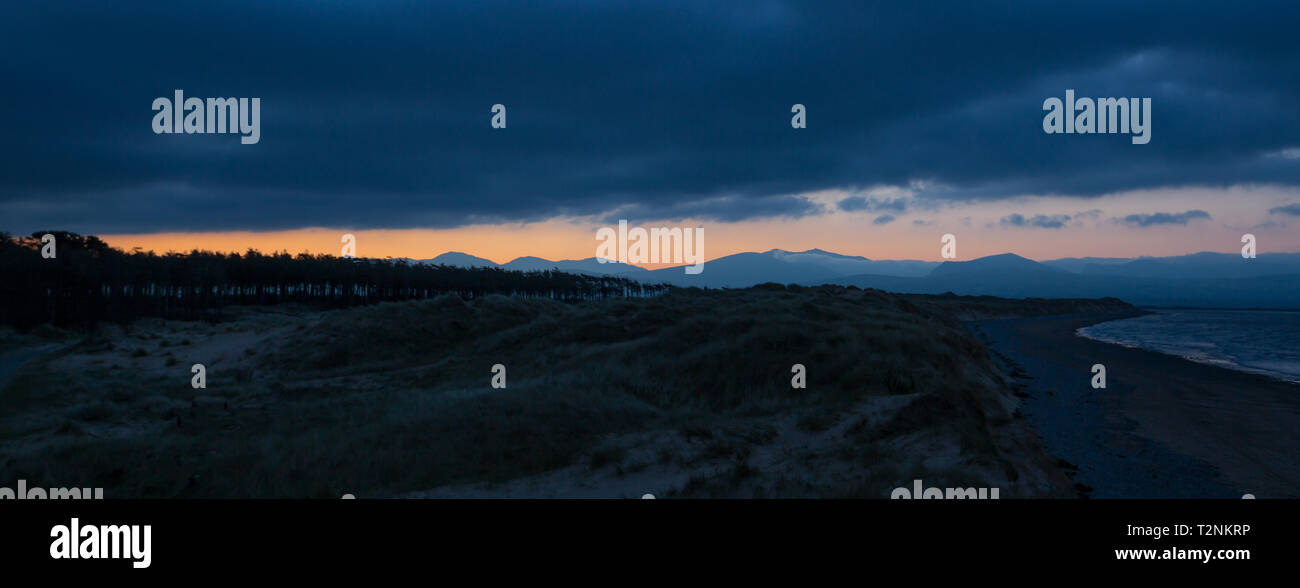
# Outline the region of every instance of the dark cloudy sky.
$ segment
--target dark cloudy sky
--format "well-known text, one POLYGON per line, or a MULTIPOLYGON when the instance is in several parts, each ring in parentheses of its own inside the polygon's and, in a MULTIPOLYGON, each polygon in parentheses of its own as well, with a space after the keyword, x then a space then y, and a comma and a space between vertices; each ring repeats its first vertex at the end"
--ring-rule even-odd
POLYGON ((1079 244, 1083 231, 1103 229, 1128 238, 1141 253, 1156 248, 1141 233, 1175 226, 1223 232, 1226 245, 1244 229, 1287 238, 1286 224, 1300 213, 1300 3, 1293 0, 1234 3, 1174 1, 790 2, 755 0, 736 2, 305 2, 52 2, 6 2, 0 9, 0 129, 0 229, 21 234, 48 227, 107 234, 281 232, 312 228, 438 231, 587 219, 582 226, 619 219, 720 223, 738 243, 763 242, 752 230, 788 226, 790 243, 821 231, 924 231, 927 244, 936 231, 963 227, 1003 246, 1008 234, 1079 244), (1125 136, 1044 134, 1042 102, 1071 88, 1080 96, 1150 97, 1154 110, 1150 144, 1133 146, 1125 136), (153 99, 180 88, 190 97, 260 97, 261 143, 245 146, 229 135, 155 135, 151 128, 153 99), (495 102, 508 108, 508 128, 494 131, 489 123, 495 102), (806 104, 808 128, 792 130, 790 107, 806 104))

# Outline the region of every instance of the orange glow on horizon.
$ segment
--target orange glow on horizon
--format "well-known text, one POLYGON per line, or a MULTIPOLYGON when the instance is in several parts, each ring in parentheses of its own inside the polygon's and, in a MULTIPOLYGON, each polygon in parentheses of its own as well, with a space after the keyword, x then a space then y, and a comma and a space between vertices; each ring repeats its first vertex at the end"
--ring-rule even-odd
MULTIPOLYGON (((726 223, 696 220, 664 221, 629 219, 630 227, 704 227, 704 257, 706 261, 741 252, 819 250, 878 259, 940 260, 940 237, 948 232, 958 236, 957 260, 1011 252, 1029 258, 1175 256, 1204 251, 1239 252, 1241 235, 1248 232, 1258 236, 1260 253, 1300 251, 1300 231, 1288 230, 1286 218, 1271 214, 1269 208, 1300 200, 1300 189, 1244 186, 1225 189, 1147 190, 1086 199, 1046 196, 944 205, 910 204, 889 223, 879 212, 845 212, 834 206, 845 192, 814 193, 807 196, 821 206, 824 213, 795 219, 765 219, 726 223), (1139 226, 1125 220, 1126 215, 1145 215, 1160 211, 1180 211, 1203 210, 1210 216, 1181 224, 1139 226), (1040 216, 1068 219, 1055 229, 1007 224, 1012 213, 1025 218, 1040 216)), ((246 251, 341 254, 342 235, 350 233, 356 236, 356 253, 359 257, 428 259, 452 250, 502 263, 525 255, 553 260, 590 258, 596 256, 598 221, 568 218, 521 224, 477 225, 445 229, 398 229, 352 230, 336 228, 308 228, 274 231, 185 232, 100 235, 108 244, 128 251, 136 247, 160 253, 198 249, 225 252, 246 251)), ((639 264, 650 269, 678 264, 639 264)))

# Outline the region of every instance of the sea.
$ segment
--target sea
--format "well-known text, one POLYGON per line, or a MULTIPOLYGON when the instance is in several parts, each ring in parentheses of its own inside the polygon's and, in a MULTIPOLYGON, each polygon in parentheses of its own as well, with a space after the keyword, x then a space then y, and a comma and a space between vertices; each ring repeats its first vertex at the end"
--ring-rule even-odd
POLYGON ((1146 309, 1155 314, 1106 322, 1079 329, 1078 334, 1092 339, 1179 356, 1190 360, 1247 372, 1262 374, 1281 380, 1300 383, 1300 311, 1146 309))

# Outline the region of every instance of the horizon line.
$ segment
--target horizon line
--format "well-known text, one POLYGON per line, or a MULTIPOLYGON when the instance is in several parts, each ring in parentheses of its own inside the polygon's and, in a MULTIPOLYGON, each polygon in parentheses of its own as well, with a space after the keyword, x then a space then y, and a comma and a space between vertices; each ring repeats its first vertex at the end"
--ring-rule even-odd
MULTIPOLYGON (((750 250, 733 252, 707 259, 702 263, 707 263, 742 254, 765 254, 775 252, 794 254, 820 253, 872 262, 908 262, 940 264, 944 263, 974 261, 991 257, 1011 255, 1038 263, 1065 260, 1106 259, 1121 260, 1164 259, 1206 254, 1231 255, 1239 251, 1222 251, 1202 250, 1172 255, 1151 255, 1147 254, 1122 256, 1088 255, 1053 257, 1033 257, 1013 251, 1006 251, 964 258, 938 259, 871 257, 865 255, 842 253, 821 247, 798 250, 774 247, 764 250, 750 250)), ((108 242, 116 239, 118 235, 100 235, 55 229, 35 232, 65 232, 87 237, 99 238, 114 249, 127 253, 138 251, 157 255, 186 254, 196 251, 210 253, 241 254, 251 250, 266 255, 285 253, 296 256, 301 254, 316 255, 323 254, 342 258, 336 253, 303 249, 293 251, 283 248, 260 249, 251 245, 242 249, 191 247, 184 250, 118 246, 108 242)), ((425 258, 409 255, 393 256, 378 256, 356 255, 359 259, 392 260, 409 260, 415 262, 427 262, 440 256, 450 254, 459 254, 487 261, 499 267, 522 259, 529 258, 554 263, 597 260, 595 255, 579 258, 567 257, 556 259, 531 254, 517 255, 506 261, 497 261, 489 257, 475 254, 458 249, 449 249, 438 254, 425 258)), ((648 271, 686 267, 692 264, 675 262, 656 264, 636 264, 610 259, 606 263, 620 264, 648 271)), ((1300 254, 1300 251, 1259 251, 1256 256, 1300 254)), ((15 238, 25 238, 31 235, 9 234, 15 238)))

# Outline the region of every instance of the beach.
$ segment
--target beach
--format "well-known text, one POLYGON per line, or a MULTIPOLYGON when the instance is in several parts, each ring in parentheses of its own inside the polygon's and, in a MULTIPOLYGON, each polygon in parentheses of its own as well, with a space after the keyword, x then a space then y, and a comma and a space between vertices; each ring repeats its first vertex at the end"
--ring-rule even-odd
POLYGON ((1020 412, 1041 437, 1046 450, 1074 480, 1081 495, 1096 498, 1239 498, 1246 493, 1261 498, 1300 497, 1300 455, 1293 450, 1300 445, 1300 385, 1154 352, 1097 341, 1076 335, 1076 329, 1136 314, 1098 313, 969 322, 1003 365, 1021 399, 1020 412), (1093 365, 1105 365, 1106 388, 1093 389, 1093 365))

